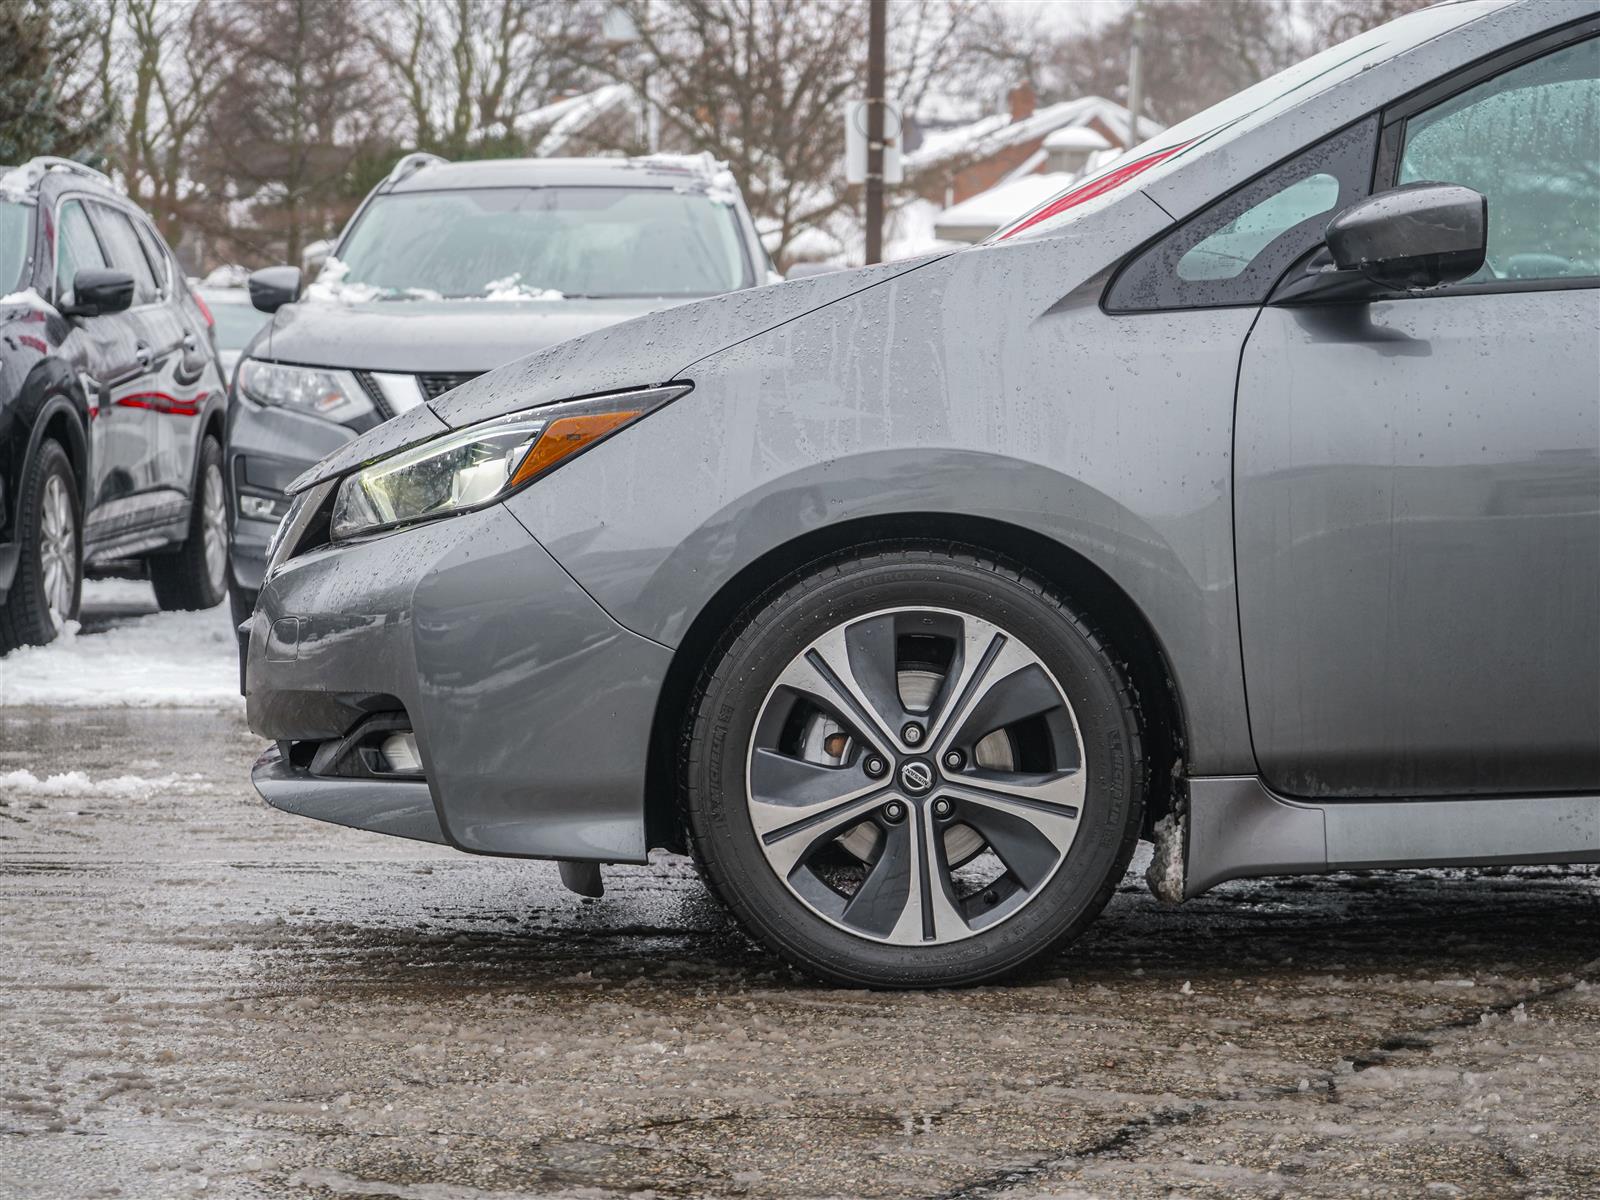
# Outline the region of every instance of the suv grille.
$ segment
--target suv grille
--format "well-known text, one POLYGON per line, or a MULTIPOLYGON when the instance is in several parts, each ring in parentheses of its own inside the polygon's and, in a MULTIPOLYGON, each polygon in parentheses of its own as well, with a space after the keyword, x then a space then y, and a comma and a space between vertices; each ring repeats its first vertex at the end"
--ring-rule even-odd
POLYGON ((477 377, 478 373, 444 373, 422 374, 418 377, 425 399, 429 401, 477 377))
MULTIPOLYGON (((479 372, 467 373, 441 373, 419 374, 417 378, 425 403, 477 377, 479 372)), ((352 373, 373 402, 382 418, 386 420, 396 415, 371 373, 363 370, 356 370, 352 373)))

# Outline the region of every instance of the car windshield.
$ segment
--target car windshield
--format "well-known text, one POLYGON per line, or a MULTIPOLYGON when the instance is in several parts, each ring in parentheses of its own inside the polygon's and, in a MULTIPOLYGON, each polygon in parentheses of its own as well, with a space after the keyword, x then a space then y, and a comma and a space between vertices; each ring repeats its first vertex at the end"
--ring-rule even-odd
POLYGON ((316 300, 428 299, 555 300, 571 297, 647 297, 709 295, 745 287, 752 281, 734 207, 720 197, 700 191, 601 187, 482 188, 478 189, 394 194, 377 197, 367 208, 336 259, 330 259, 310 294, 316 300))
POLYGON ((0 293, 9 293, 18 284, 27 256, 27 246, 30 227, 31 206, 9 201, 0 201, 0 293))

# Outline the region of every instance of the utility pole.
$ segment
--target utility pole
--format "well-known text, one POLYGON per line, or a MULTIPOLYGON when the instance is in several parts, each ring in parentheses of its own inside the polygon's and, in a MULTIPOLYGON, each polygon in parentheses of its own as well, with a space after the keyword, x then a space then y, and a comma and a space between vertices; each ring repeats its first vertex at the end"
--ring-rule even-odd
POLYGON ((867 167, 865 185, 866 213, 865 246, 865 264, 870 265, 881 262, 884 207, 884 177, 886 0, 869 0, 869 24, 867 90, 867 167))
POLYGON ((1138 124, 1143 104, 1144 81, 1143 77, 1142 46, 1145 27, 1145 12, 1142 0, 1135 0, 1131 21, 1132 42, 1130 52, 1128 74, 1128 108, 1130 116, 1129 140, 1125 149, 1130 149, 1142 141, 1138 124))

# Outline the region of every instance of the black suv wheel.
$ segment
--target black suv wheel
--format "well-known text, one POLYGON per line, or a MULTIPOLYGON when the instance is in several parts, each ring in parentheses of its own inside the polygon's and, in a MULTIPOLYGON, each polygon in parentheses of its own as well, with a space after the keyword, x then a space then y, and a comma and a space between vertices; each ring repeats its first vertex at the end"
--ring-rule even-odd
POLYGON ((17 571, 5 603, 0 606, 0 654, 22 645, 48 643, 56 638, 67 621, 77 619, 82 581, 82 519, 78 488, 70 460, 61 445, 53 440, 44 440, 29 464, 24 477, 17 527, 21 550, 17 571))
POLYGON ((220 603, 227 590, 228 529, 226 491, 223 482, 221 445, 209 434, 202 440, 187 539, 175 553, 150 558, 150 573, 158 603, 163 610, 187 610, 208 609, 220 603))

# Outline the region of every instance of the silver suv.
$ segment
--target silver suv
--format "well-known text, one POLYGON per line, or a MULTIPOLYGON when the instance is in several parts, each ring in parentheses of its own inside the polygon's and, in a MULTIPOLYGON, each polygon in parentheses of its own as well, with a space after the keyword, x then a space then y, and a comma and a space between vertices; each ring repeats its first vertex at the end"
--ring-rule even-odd
POLYGON ((227 471, 234 498, 231 573, 236 616, 247 617, 261 582, 267 542, 288 505, 285 488, 304 469, 354 436, 505 363, 557 342, 683 301, 756 286, 776 278, 734 177, 709 155, 448 162, 432 154, 405 156, 359 207, 315 281, 304 288, 298 268, 270 267, 250 278, 252 300, 273 318, 244 350, 236 371, 229 409, 227 471))

